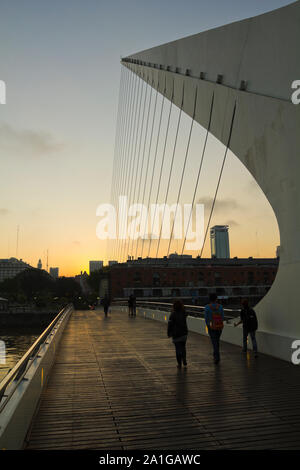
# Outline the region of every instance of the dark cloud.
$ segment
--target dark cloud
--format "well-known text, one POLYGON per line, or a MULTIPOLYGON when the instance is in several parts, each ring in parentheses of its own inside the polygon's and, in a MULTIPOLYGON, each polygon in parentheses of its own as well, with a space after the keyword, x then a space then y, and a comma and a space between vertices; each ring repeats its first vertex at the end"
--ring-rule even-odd
POLYGON ((59 143, 55 142, 52 135, 46 132, 12 128, 9 124, 2 123, 0 126, 0 150, 3 155, 7 154, 9 155, 13 154, 22 157, 39 157, 51 154, 61 150, 63 146, 59 143))
POLYGON ((142 236, 138 237, 138 240, 144 241, 146 243, 150 241, 151 239, 153 240, 157 240, 159 238, 158 235, 157 235, 153 233, 154 234, 149 233, 151 234, 146 234, 142 236))
MULTIPOLYGON (((217 198, 214 209, 214 213, 220 213, 226 211, 241 209, 244 207, 236 200, 232 198, 226 198, 218 200, 217 198)), ((204 204, 205 211, 206 210, 210 210, 212 206, 213 202, 213 198, 211 197, 202 197, 196 202, 199 204, 204 204)))
POLYGON ((235 227, 241 225, 238 222, 232 219, 227 221, 226 220, 225 225, 228 225, 230 227, 235 227))

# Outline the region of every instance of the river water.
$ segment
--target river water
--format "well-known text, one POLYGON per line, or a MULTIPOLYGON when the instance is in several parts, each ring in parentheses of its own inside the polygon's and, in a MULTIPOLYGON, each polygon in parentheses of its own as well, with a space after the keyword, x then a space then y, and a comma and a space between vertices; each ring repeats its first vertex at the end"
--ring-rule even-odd
POLYGON ((34 327, 13 328, 5 327, 0 327, 0 382, 8 372, 26 352, 42 332, 44 328, 34 327))

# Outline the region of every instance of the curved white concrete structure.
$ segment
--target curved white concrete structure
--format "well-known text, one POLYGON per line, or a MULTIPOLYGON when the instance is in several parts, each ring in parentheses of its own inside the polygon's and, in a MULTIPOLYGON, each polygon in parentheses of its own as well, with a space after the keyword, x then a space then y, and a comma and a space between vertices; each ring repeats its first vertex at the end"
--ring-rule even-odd
POLYGON ((198 95, 195 120, 207 128, 211 101, 214 92, 214 105, 210 132, 226 146, 235 101, 237 105, 230 148, 251 173, 262 189, 273 208, 279 227, 281 243, 281 254, 278 274, 271 290, 257 306, 260 328, 265 334, 269 333, 273 345, 271 349, 275 356, 287 359, 291 356, 290 346, 293 339, 300 339, 300 306, 298 296, 298 288, 300 276, 300 107, 291 103, 292 82, 300 78, 299 46, 300 42, 300 1, 272 12, 195 35, 138 53, 122 60, 123 64, 146 80, 162 93, 166 84, 166 96, 170 99, 174 83, 174 103, 179 107, 181 103, 183 81, 185 85, 184 111, 192 116, 196 87, 198 87, 198 95))

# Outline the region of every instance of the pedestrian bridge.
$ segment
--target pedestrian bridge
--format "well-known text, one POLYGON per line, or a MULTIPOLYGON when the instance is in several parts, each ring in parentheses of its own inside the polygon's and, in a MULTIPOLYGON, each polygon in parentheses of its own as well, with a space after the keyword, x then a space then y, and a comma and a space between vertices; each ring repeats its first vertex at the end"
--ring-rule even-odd
MULTIPOLYGON (((25 436, 23 448, 28 449, 208 449, 299 449, 300 436, 299 419, 300 415, 299 368, 287 362, 264 355, 254 358, 251 351, 246 356, 242 354, 241 347, 221 342, 222 359, 218 367, 213 364, 210 338, 193 332, 189 333, 187 348, 188 368, 177 370, 173 345, 166 335, 166 324, 144 317, 141 310, 135 318, 128 317, 126 309, 113 308, 107 319, 101 310, 72 312, 64 327, 49 374, 49 380, 40 385, 41 397, 25 436)), ((1 448, 9 448, 9 442, 4 443, 4 436, 0 434, 1 448)), ((0 412, 0 425, 4 423, 0 412)), ((15 425, 15 434, 20 423, 15 425)))
MULTIPOLYGON (((116 208, 120 194, 128 196, 128 205, 141 202, 140 213, 153 202, 180 203, 189 199, 193 208, 197 200, 202 182, 207 180, 206 163, 211 157, 206 145, 210 135, 224 146, 220 170, 215 168, 217 180, 216 186, 211 180, 213 199, 205 224, 203 242, 197 254, 201 259, 211 224, 229 150, 233 153, 251 174, 269 202, 277 219, 280 236, 280 258, 277 276, 270 290, 255 308, 271 354, 286 360, 290 352, 290 343, 300 338, 298 283, 300 272, 299 216, 300 198, 299 182, 300 108, 294 94, 300 83, 300 62, 295 59, 300 38, 300 0, 286 6, 264 14, 196 34, 141 51, 122 58, 119 109, 117 127, 111 203, 116 208), (203 136, 196 159, 190 158, 190 143, 193 136, 194 123, 202 126, 203 136), (191 118, 188 130, 184 130, 181 121, 182 112, 191 118), (182 149, 177 138, 182 132, 187 135, 186 145, 182 149), (175 107, 178 112, 170 135, 170 120, 175 107), (158 106, 156 101, 158 94, 162 99, 158 106), (170 155, 166 158, 168 145, 170 155), (184 187, 192 190, 185 193, 184 187)), ((174 230, 174 223, 164 248, 162 240, 163 224, 167 218, 164 210, 158 234, 154 233, 154 224, 141 223, 143 218, 141 214, 127 228, 123 215, 119 217, 119 225, 122 229, 118 239, 112 241, 108 259, 121 261, 149 257, 155 243, 154 257, 170 255, 174 230)), ((180 248, 182 254, 189 250, 186 245, 187 226, 180 248)))

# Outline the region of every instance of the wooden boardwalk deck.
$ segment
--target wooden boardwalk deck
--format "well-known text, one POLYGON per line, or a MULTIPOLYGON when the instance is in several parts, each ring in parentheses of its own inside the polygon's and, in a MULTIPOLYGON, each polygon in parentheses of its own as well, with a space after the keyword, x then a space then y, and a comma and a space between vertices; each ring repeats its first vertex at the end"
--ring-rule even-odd
POLYGON ((257 360, 249 353, 247 357, 241 353, 241 348, 222 343, 222 358, 218 367, 213 364, 209 339, 194 333, 189 334, 187 346, 188 369, 177 370, 173 345, 166 335, 166 325, 139 317, 131 318, 114 310, 106 320, 101 312, 76 311, 72 316, 64 332, 48 384, 43 393, 39 409, 33 421, 26 448, 31 449, 252 449, 300 449, 300 367, 262 355, 257 360))

